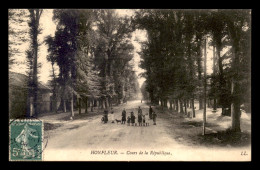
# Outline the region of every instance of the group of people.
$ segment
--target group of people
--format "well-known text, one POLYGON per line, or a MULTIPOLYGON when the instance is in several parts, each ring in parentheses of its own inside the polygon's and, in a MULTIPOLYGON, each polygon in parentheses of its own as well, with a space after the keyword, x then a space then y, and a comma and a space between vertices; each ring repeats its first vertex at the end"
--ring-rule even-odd
MULTIPOLYGON (((139 105, 137 119, 139 126, 149 126, 151 118, 153 121, 153 125, 156 125, 156 119, 157 115, 156 114, 153 110, 151 106, 150 105, 149 112, 150 113, 143 114, 142 110, 139 105)), ((129 116, 127 118, 126 116, 126 112, 125 107, 122 112, 121 124, 125 124, 127 121, 127 125, 137 126, 137 123, 135 121, 136 117, 133 111, 131 111, 129 116)), ((104 116, 102 117, 102 121, 105 123, 109 122, 108 121, 108 111, 106 108, 104 111, 104 116)), ((112 107, 110 112, 111 114, 111 118, 113 124, 115 121, 114 116, 114 112, 112 107)), ((118 121, 117 119, 116 121, 118 121)))

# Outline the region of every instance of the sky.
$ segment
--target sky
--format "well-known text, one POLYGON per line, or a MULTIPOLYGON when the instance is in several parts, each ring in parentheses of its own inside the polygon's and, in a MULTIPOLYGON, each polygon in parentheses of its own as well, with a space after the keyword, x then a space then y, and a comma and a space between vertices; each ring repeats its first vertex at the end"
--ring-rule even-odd
MULTIPOLYGON (((42 44, 39 49, 39 58, 38 60, 40 64, 41 62, 41 67, 39 70, 39 81, 40 81, 46 84, 51 78, 50 76, 51 74, 51 66, 50 62, 47 61, 46 57, 48 54, 47 50, 47 46, 44 44, 42 44)), ((53 10, 51 9, 45 9, 42 14, 41 18, 40 19, 40 24, 42 28, 42 33, 39 37, 39 41, 42 42, 46 36, 50 35, 54 36, 56 28, 56 26, 52 19, 53 13, 52 15, 53 10)), ((134 64, 134 70, 135 70, 137 75, 138 75, 145 70, 143 70, 138 67, 140 60, 140 56, 136 53, 140 50, 141 46, 135 39, 137 36, 140 41, 145 41, 146 39, 145 31, 138 30, 133 33, 132 42, 135 48, 134 51, 134 56, 133 60, 134 64)), ((11 67, 10 70, 16 72, 26 74, 26 66, 25 62, 26 58, 24 54, 20 56, 16 56, 15 59, 19 64, 20 65, 16 64, 11 67)), ((130 16, 134 14, 134 10, 121 10, 117 9, 116 12, 121 16, 130 16)), ((25 43, 20 47, 21 51, 25 51, 29 47, 29 43, 25 43)), ((146 80, 143 78, 139 77, 138 80, 140 87, 142 83, 146 80)), ((58 69, 56 65, 55 67, 56 71, 58 69)))
MULTIPOLYGON (((50 79, 51 70, 52 70, 50 62, 47 61, 46 57, 48 53, 47 50, 47 46, 44 44, 42 44, 39 49, 39 57, 38 62, 41 63, 41 67, 39 70, 39 81, 44 83, 46 84, 51 78, 50 79)), ((39 42, 43 42, 44 38, 49 35, 55 36, 54 35, 56 28, 56 26, 54 22, 52 20, 52 9, 45 9, 42 14, 41 18, 40 19, 40 25, 42 28, 42 34, 39 35, 39 42)), ((26 74, 27 69, 26 67, 25 60, 26 62, 26 57, 24 53, 29 47, 29 43, 24 43, 20 48, 21 52, 23 52, 23 55, 19 56, 15 56, 15 60, 20 64, 15 64, 9 69, 12 71, 24 74, 26 74)))
MULTIPOLYGON (((47 50, 47 46, 44 44, 42 44, 39 49, 39 57, 38 61, 41 63, 41 67, 39 70, 39 80, 44 83, 46 84, 51 78, 50 76, 51 72, 51 66, 50 62, 47 61, 46 57, 48 54, 47 50)), ((45 9, 42 14, 40 21, 40 24, 42 28, 42 33, 39 37, 40 42, 42 42, 46 36, 50 35, 54 36, 55 30, 56 30, 56 26, 54 22, 52 20, 52 15, 53 10, 51 9, 45 9)), ((132 38, 132 42, 135 48, 134 51, 134 58, 132 59, 134 64, 134 70, 135 70, 137 75, 138 75, 143 72, 145 71, 138 66, 140 62, 140 57, 138 53, 141 49, 141 45, 136 39, 140 41, 146 41, 147 39, 146 32, 143 30, 136 30, 133 34, 132 38)), ((15 57, 16 61, 20 63, 19 65, 14 65, 9 69, 12 71, 25 74, 26 72, 26 66, 24 61, 26 60, 25 55, 21 55, 23 56, 19 56, 15 57)), ((213 73, 212 72, 212 65, 213 61, 212 60, 213 54, 212 47, 207 48, 207 74, 213 73)), ((134 14, 134 10, 128 9, 116 9, 116 12, 121 16, 130 16, 134 14)), ((138 77, 139 86, 142 87, 141 86, 145 80, 145 79, 139 76, 138 77)), ((21 48, 24 52, 28 47, 29 43, 25 43, 21 48)), ((55 65, 56 70, 58 69, 57 65, 56 67, 55 65)))

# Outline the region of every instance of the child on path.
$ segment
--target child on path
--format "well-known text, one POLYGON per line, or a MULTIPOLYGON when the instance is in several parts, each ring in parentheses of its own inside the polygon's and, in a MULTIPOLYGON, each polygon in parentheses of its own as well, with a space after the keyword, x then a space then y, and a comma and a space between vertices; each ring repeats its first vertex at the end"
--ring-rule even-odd
POLYGON ((131 121, 133 127, 135 124, 135 117, 133 112, 131 112, 131 121))
POLYGON ((145 121, 146 123, 145 116, 145 115, 142 116, 143 122, 142 121, 143 125, 144 127, 145 125, 145 121))
POLYGON ((127 118, 127 125, 130 126, 130 121, 131 119, 129 115, 127 118))
POLYGON ((149 114, 147 112, 145 115, 145 122, 146 126, 149 126, 149 114))

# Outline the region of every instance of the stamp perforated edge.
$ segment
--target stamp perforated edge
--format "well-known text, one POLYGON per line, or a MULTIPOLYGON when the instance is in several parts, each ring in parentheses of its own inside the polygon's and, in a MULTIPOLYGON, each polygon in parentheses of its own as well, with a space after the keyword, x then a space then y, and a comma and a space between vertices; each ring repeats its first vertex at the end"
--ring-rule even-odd
POLYGON ((37 162, 40 161, 38 162, 44 161, 44 155, 43 148, 44 142, 43 144, 44 138, 44 122, 43 120, 35 119, 9 119, 9 161, 16 162, 24 162, 22 161, 31 162, 33 161, 34 163, 35 161, 37 162), (42 132, 41 151, 41 158, 43 159, 39 160, 24 160, 26 159, 22 160, 24 159, 16 160, 12 160, 11 157, 11 128, 10 126, 12 122, 17 121, 22 121, 20 120, 25 121, 27 120, 31 121, 40 122, 38 121, 42 122, 42 126, 41 128, 42 132))

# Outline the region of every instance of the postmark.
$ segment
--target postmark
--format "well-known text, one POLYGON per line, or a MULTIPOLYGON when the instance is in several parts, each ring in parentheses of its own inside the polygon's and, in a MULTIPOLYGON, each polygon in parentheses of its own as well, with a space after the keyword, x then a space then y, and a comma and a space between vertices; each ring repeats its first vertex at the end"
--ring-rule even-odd
POLYGON ((12 161, 39 161, 43 160, 43 148, 44 142, 43 137, 44 139, 43 128, 44 124, 43 121, 36 119, 16 119, 14 120, 10 120, 9 127, 9 160, 12 161))

